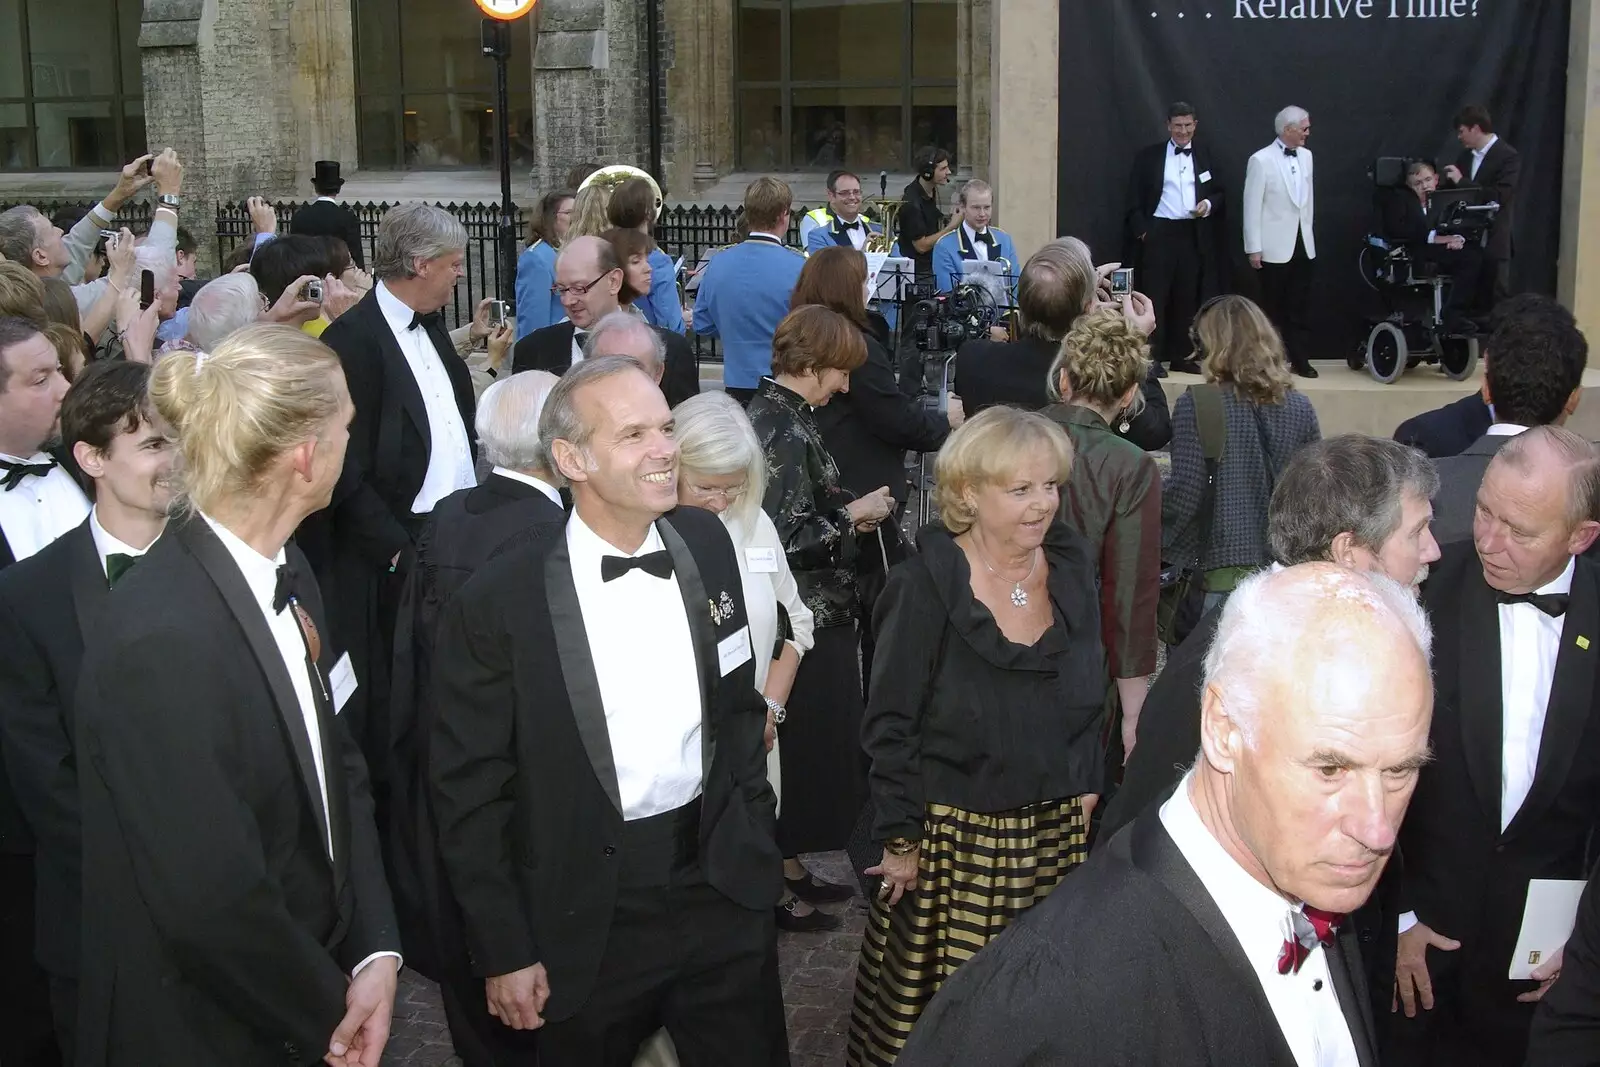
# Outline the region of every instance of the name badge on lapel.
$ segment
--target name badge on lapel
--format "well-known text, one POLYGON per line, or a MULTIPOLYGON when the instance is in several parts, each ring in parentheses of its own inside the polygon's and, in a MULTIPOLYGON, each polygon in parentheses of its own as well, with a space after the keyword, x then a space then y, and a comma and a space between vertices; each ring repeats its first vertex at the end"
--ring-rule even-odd
POLYGON ((332 702, 336 715, 340 712, 358 687, 358 683, 353 667, 350 655, 347 651, 336 663, 329 673, 329 681, 332 692, 332 702))
POLYGON ((718 642, 719 671, 722 678, 753 658, 748 625, 718 642))
POLYGON ((772 547, 752 547, 746 548, 747 565, 752 573, 778 573, 778 562, 776 550, 772 547))
POLYGON ((1205 183, 1212 181, 1212 173, 1208 170, 1198 175, 1198 182, 1205 183))

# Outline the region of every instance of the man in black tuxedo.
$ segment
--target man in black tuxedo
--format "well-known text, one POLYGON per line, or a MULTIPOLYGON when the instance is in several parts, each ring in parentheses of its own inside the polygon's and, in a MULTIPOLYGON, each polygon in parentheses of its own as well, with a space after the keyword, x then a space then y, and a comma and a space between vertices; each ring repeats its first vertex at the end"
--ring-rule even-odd
POLYGON ((64 1063, 73 1063, 82 899, 78 788, 74 742, 74 699, 80 663, 110 589, 161 534, 172 497, 171 472, 175 455, 165 426, 152 416, 147 397, 149 366, 135 362, 102 360, 86 367, 62 404, 62 439, 94 487, 95 505, 87 520, 34 555, 0 573, 0 669, 0 753, 36 846, 36 958, 49 976, 51 1009, 64 1063))
POLYGON ((548 372, 530 371, 493 383, 478 400, 477 427, 481 450, 492 469, 481 485, 456 492, 439 503, 422 530, 397 617, 391 727, 391 880, 409 967, 439 981, 453 1046, 466 1067, 493 1067, 533 1056, 533 1033, 511 1029, 487 1012, 482 979, 473 977, 459 910, 448 889, 438 850, 436 822, 427 788, 428 740, 433 724, 429 694, 439 616, 468 579, 485 563, 522 540, 541 536, 565 521, 558 477, 547 470, 536 428, 546 398, 558 380, 548 372))
POLYGON ((1498 316, 1498 325, 1487 342, 1481 396, 1492 411, 1493 421, 1482 436, 1457 455, 1436 460, 1441 485, 1434 503, 1436 536, 1443 545, 1472 537, 1478 489, 1490 461, 1506 442, 1530 427, 1562 424, 1575 412, 1580 400, 1589 346, 1570 312, 1549 297, 1523 293, 1513 300, 1515 307, 1498 316))
POLYGON ((491 561, 470 580, 443 614, 435 662, 431 778, 445 868, 463 914, 474 974, 484 978, 490 1011, 513 1029, 539 1028, 543 1067, 628 1067, 643 1040, 664 1024, 685 1067, 767 1063, 774 1027, 762 968, 774 940, 773 909, 782 891, 772 792, 765 776, 765 704, 757 692, 737 558, 721 523, 704 511, 676 506, 676 449, 665 399, 633 361, 609 356, 572 368, 548 399, 539 427, 545 450, 571 486, 574 511, 564 528, 491 561))
MULTIPOLYGON (((615 310, 600 318, 589 331, 584 343, 584 359, 592 359, 607 356, 626 356, 639 362, 655 381, 672 407, 699 392, 698 365, 691 347, 683 335, 653 327, 639 315, 627 310, 615 310)), ((565 368, 549 371, 559 376, 565 368)))
POLYGON ((1490 112, 1480 105, 1467 105, 1456 114, 1453 123, 1463 148, 1455 163, 1445 167, 1443 178, 1447 187, 1475 186, 1483 190, 1486 198, 1500 203, 1500 210, 1493 222, 1486 251, 1490 267, 1484 272, 1490 279, 1492 295, 1481 303, 1490 306, 1510 296, 1510 264, 1513 254, 1514 210, 1520 178, 1520 153, 1494 133, 1490 112))
MULTIPOLYGON (((960 398, 968 418, 997 403, 1036 411, 1052 403, 1047 381, 1061 341, 1079 315, 1094 305, 1101 280, 1086 245, 1075 238, 1059 238, 1047 243, 1026 262, 1020 274, 1017 296, 1022 336, 1006 343, 987 339, 968 341, 956 352, 953 390, 960 398)), ((1163 449, 1171 438, 1169 406, 1157 374, 1162 370, 1153 362, 1142 392, 1145 399, 1144 410, 1128 422, 1126 431, 1120 423, 1114 430, 1144 450, 1163 449)), ((1139 297, 1134 310, 1143 330, 1155 328, 1147 299, 1139 297)))
POLYGON ((1126 221, 1127 251, 1124 262, 1138 264, 1137 285, 1154 303, 1158 327, 1152 344, 1152 357, 1174 369, 1197 374, 1200 368, 1192 361, 1187 333, 1200 304, 1222 291, 1221 255, 1213 222, 1215 210, 1224 203, 1224 187, 1214 174, 1208 149, 1195 141, 1197 122, 1192 104, 1177 101, 1168 107, 1167 140, 1144 148, 1136 155, 1130 175, 1126 221))
POLYGON ((352 260, 358 268, 365 269, 364 250, 359 217, 349 208, 336 199, 344 183, 339 161, 318 160, 314 164, 313 187, 317 194, 315 202, 298 209, 290 220, 290 234, 339 238, 345 243, 352 260))
POLYGON ((1600 451, 1575 433, 1545 425, 1510 439, 1491 460, 1478 491, 1473 543, 1449 546, 1422 593, 1437 628, 1432 761, 1424 770, 1402 834, 1407 899, 1415 914, 1402 919, 1396 981, 1406 1018, 1397 1020, 1401 1064, 1499 1065, 1522 1062, 1535 1005, 1550 984, 1508 979, 1531 878, 1583 879, 1600 815, 1600 648, 1600 569, 1581 555, 1600 535, 1600 451))
POLYGON ((343 472, 329 508, 311 517, 295 538, 312 562, 329 604, 335 642, 350 651, 361 688, 341 715, 369 758, 381 825, 386 824, 386 722, 394 620, 414 538, 438 500, 475 484, 474 396, 469 370, 454 348, 440 314, 461 278, 468 234, 455 216, 431 204, 407 203, 390 210, 381 223, 375 247, 375 288, 325 330, 321 340, 338 354, 356 410, 343 472))
POLYGON ((1140 1064, 1377 1065, 1371 1004, 1355 931, 1346 918, 1368 898, 1386 865, 1421 765, 1426 762, 1432 693, 1428 669, 1428 622, 1410 591, 1378 575, 1358 573, 1330 563, 1314 563, 1249 577, 1227 600, 1204 685, 1200 757, 1159 810, 1148 810, 958 972, 932 1000, 899 1059, 900 1067, 1140 1064))
MULTIPOLYGON (((29 557, 83 522, 91 508, 70 455, 58 447, 60 406, 68 388, 56 350, 34 322, 20 318, 0 317, 0 570, 29 557)), ((6 774, 0 764, 0 1063, 47 1067, 61 1062, 51 1024, 48 978, 35 959, 35 841, 6 774)))
MULTIPOLYGON (((589 340, 602 321, 618 312, 623 273, 612 244, 597 237, 578 237, 564 246, 557 259, 555 279, 567 320, 539 329, 518 341, 513 353, 514 371, 543 370, 559 375, 585 358, 589 340)), ((656 378, 671 407, 699 391, 698 363, 690 344, 683 335, 651 327, 659 338, 664 355, 656 357, 661 369, 656 378)))
MULTIPOLYGON (((1357 572, 1375 572, 1415 589, 1441 553, 1430 531, 1431 500, 1439 481, 1431 463, 1411 449, 1367 435, 1345 434, 1315 442, 1298 451, 1279 477, 1268 512, 1267 539, 1276 566, 1327 560, 1357 572)), ((1139 721, 1137 742, 1124 767, 1122 781, 1106 805, 1099 830, 1102 842, 1165 798, 1180 779, 1200 748, 1202 674, 1221 616, 1221 607, 1207 613, 1190 636, 1169 652, 1167 663, 1148 693, 1139 721)), ((1351 914, 1376 1011, 1386 1015, 1392 993, 1396 922, 1402 910, 1397 855, 1366 905, 1351 914)))
POLYGON ((388 1033, 400 949, 360 754, 337 714, 360 681, 325 639, 320 595, 299 549, 286 543, 305 515, 327 504, 339 476, 353 408, 336 361, 323 345, 288 326, 252 326, 209 354, 174 354, 155 368, 150 390, 158 414, 177 429, 190 515, 167 530, 107 600, 84 658, 75 698, 84 884, 94 903, 84 908, 77 1061, 83 1067, 156 1064, 284 1064, 377 1067, 388 1033))

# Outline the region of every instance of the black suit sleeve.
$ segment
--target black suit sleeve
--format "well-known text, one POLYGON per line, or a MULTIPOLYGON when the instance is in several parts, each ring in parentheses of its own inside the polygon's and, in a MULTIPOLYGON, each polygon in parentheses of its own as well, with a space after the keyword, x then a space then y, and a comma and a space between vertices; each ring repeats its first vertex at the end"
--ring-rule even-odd
POLYGON ((950 432, 948 421, 900 391, 887 352, 872 339, 867 338, 868 360, 850 375, 849 402, 863 426, 877 438, 890 446, 915 452, 936 452, 950 432))
POLYGON ((921 838, 925 808, 921 762, 922 720, 925 706, 939 669, 947 614, 921 576, 925 564, 913 559, 894 567, 874 610, 875 649, 869 703, 862 720, 862 747, 870 762, 868 781, 874 808, 873 836, 876 841, 902 837, 917 840, 921 838))
POLYGON ((699 368, 692 345, 683 335, 664 330, 657 330, 664 340, 666 348, 666 360, 661 387, 670 408, 699 393, 699 368))
POLYGON ((355 213, 346 209, 346 215, 344 239, 353 262, 358 268, 365 270, 364 254, 360 222, 355 213))
POLYGON ((1164 389, 1156 373, 1157 367, 1153 362, 1141 390, 1145 402, 1143 410, 1129 422, 1127 433, 1121 433, 1119 422, 1117 433, 1146 451, 1156 451, 1165 447, 1170 441, 1172 436, 1170 412, 1164 389))
POLYGON ((384 386, 381 349, 376 338, 364 330, 373 315, 379 315, 378 327, 386 328, 374 303, 370 308, 355 308, 329 327, 321 339, 338 354, 355 410, 351 425, 345 464, 329 509, 337 516, 340 538, 359 545, 363 557, 374 567, 387 567, 392 557, 408 545, 411 540, 369 478, 376 465, 384 386))
POLYGON ((513 820, 516 813, 516 698, 506 626, 473 592, 485 576, 480 572, 445 610, 441 618, 434 659, 432 698, 435 704, 430 746, 429 782, 434 799, 441 856, 455 897, 460 905, 474 974, 486 977, 512 973, 542 960, 536 934, 523 908, 511 845, 513 820))
POLYGON ((1132 264, 1142 246, 1141 242, 1145 234, 1151 209, 1144 204, 1144 173, 1148 166, 1146 150, 1141 150, 1135 154, 1127 184, 1125 221, 1124 228, 1125 243, 1123 261, 1132 264))
POLYGON ((9 596, 0 598, 0 666, 0 746, 15 799, 36 838, 61 842, 60 857, 72 865, 74 876, 81 865, 80 834, 80 809, 74 755, 60 702, 62 698, 43 651, 20 623, 9 596))
POLYGON ((214 651, 159 630, 109 650, 101 664, 86 669, 78 702, 80 769, 101 779, 139 893, 162 940, 186 980, 262 1031, 288 1034, 304 1049, 324 1048, 345 1010, 346 977, 321 943, 290 914, 277 881, 268 875, 260 834, 252 809, 228 770, 227 762, 248 764, 253 754, 237 751, 222 718, 204 712, 230 698, 210 681, 219 675, 214 651))
POLYGON ((1594 1062, 1595 1050, 1600 1048, 1600 870, 1590 878, 1579 906, 1575 927, 1565 946, 1560 977, 1540 1002, 1534 1017, 1528 1050, 1527 1067, 1565 1067, 1569 1065, 1594 1062))

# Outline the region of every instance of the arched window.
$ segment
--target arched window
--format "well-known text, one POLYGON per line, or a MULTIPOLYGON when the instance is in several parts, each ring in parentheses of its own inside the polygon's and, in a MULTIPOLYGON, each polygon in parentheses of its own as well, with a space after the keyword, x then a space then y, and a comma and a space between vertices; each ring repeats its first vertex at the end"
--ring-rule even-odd
POLYGON ((138 45, 143 0, 0 0, 0 169, 102 169, 118 167, 145 151, 141 56, 138 45))
POLYGON ((956 143, 956 53, 958 0, 739 0, 736 57, 740 167, 747 170, 909 169, 911 153, 930 142, 953 151, 956 143))
MULTIPOLYGON (((481 53, 481 18, 475 5, 457 0, 353 0, 360 167, 367 169, 480 169, 495 166, 494 61, 481 53)), ((531 164, 533 133, 530 46, 525 24, 517 24, 509 66, 513 165, 531 164)))

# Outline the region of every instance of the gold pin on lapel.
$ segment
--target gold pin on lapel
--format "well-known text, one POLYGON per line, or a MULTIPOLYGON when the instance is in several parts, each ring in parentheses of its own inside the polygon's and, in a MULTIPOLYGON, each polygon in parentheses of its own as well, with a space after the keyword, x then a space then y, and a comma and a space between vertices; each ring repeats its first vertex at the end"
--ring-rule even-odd
POLYGON ((1585 636, 1580 635, 1576 639, 1576 643, 1579 648, 1586 651, 1590 646, 1590 640, 1585 636))

